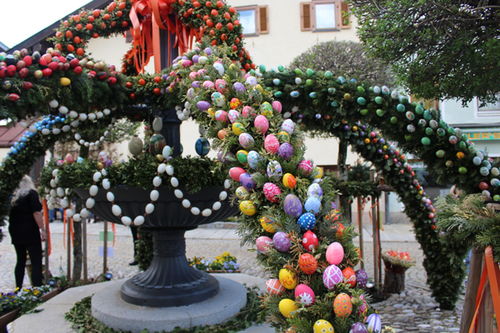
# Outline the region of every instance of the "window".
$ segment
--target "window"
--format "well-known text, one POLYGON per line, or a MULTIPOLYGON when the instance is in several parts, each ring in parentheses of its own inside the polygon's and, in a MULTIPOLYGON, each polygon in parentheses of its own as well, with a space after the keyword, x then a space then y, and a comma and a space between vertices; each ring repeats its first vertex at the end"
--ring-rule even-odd
POLYGON ((496 96, 496 101, 492 103, 489 103, 483 104, 479 98, 476 98, 476 102, 477 116, 480 117, 487 117, 500 116, 500 94, 499 92, 496 96))
POLYGON ((349 8, 347 3, 345 1, 335 0, 312 0, 311 2, 301 3, 301 31, 330 31, 350 28, 349 8))
POLYGON ((236 7, 239 14, 239 20, 242 26, 244 36, 256 36, 268 33, 267 6, 248 6, 244 7, 236 7))

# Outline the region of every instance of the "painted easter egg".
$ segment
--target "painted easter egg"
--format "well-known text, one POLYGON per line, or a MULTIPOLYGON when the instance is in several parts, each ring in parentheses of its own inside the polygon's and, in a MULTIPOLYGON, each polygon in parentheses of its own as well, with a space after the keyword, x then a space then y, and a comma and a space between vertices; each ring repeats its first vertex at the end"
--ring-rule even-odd
POLYGON ((282 177, 282 173, 283 171, 281 165, 278 161, 272 160, 268 163, 266 170, 267 176, 271 179, 277 181, 282 177))
MULTIPOLYGON (((295 176, 289 173, 287 173, 283 176, 283 180, 282 181, 284 186, 290 189, 296 188, 295 187, 297 183, 295 176)), ((321 207, 321 202, 319 204, 321 207)))
POLYGON ((331 323, 326 320, 320 319, 315 322, 313 326, 313 333, 334 333, 334 329, 331 323))
POLYGON ((242 110, 242 116, 246 118, 252 117, 256 115, 257 114, 254 108, 253 108, 249 106, 244 106, 242 110))
POLYGON ((324 270, 323 275, 323 280, 324 286, 328 289, 332 289, 336 286, 335 285, 343 281, 343 277, 342 272, 338 266, 334 265, 330 265, 324 270))
POLYGON ((292 157, 294 153, 294 149, 292 145, 290 143, 286 142, 279 146, 278 152, 278 156, 286 160, 290 160, 292 157))
POLYGON ((368 275, 364 269, 360 269, 356 271, 356 276, 357 286, 360 288, 366 288, 366 285, 368 281, 368 275))
POLYGON ((272 240, 270 237, 266 236, 261 236, 256 239, 256 248, 259 253, 266 254, 272 247, 272 240))
MULTIPOLYGON (((203 82, 202 87, 206 89, 211 89, 215 87, 215 86, 214 82, 210 81, 209 82, 208 80, 203 82)), ((200 57, 200 59, 202 58, 204 57, 200 57)))
POLYGON ((237 159, 240 163, 245 164, 247 163, 248 153, 246 150, 239 150, 238 152, 237 150, 236 157, 237 159))
POLYGON ((240 82, 235 82, 233 85, 233 89, 238 93, 243 93, 246 89, 244 85, 240 82))
POLYGON ((153 134, 150 139, 149 144, 149 151, 154 155, 160 154, 162 153, 163 149, 166 145, 166 141, 163 135, 159 134, 153 134))
POLYGON ((285 120, 284 120, 281 126, 281 130, 285 131, 291 135, 292 134, 293 134, 295 128, 295 124, 292 119, 287 119, 285 120))
POLYGON ((238 119, 240 117, 240 113, 236 110, 230 110, 228 113, 228 118, 231 123, 235 123, 238 119))
POLYGON ((333 304, 333 306, 334 312, 336 316, 341 318, 348 317, 352 312, 352 305, 351 298, 348 294, 344 293, 339 293, 335 298, 333 304))
POLYGON ((356 274, 353 268, 351 267, 347 267, 342 270, 342 272, 344 277, 344 281, 354 287, 356 286, 356 274))
POLYGON ((264 216, 260 218, 259 221, 263 229, 267 232, 272 233, 276 232, 276 224, 275 220, 269 217, 265 216, 264 216))
POLYGON ((248 190, 244 187, 242 186, 240 186, 236 188, 235 193, 236 197, 241 200, 247 199, 249 195, 249 194, 248 190))
POLYGON ((313 196, 307 198, 304 204, 304 207, 307 212, 310 212, 314 214, 318 214, 320 212, 321 208, 321 202, 319 198, 315 196, 313 196))
POLYGON ((265 134, 269 128, 269 123, 268 119, 264 116, 262 115, 258 115, 254 120, 254 125, 258 132, 262 134, 265 134))
POLYGON ((220 76, 224 75, 225 69, 224 70, 224 65, 220 62, 216 62, 213 64, 214 70, 215 68, 220 76))
POLYGON ((300 200, 296 195, 292 194, 288 194, 285 198, 283 205, 285 213, 290 216, 295 217, 299 217, 302 213, 302 204, 300 200))
POLYGON ((331 228, 335 231, 336 238, 341 239, 343 238, 343 234, 344 234, 345 227, 342 223, 338 222, 335 222, 332 226, 331 228))
POLYGON ((351 333, 368 333, 368 331, 365 325, 359 322, 352 324, 350 331, 348 332, 351 333))
POLYGON ((236 109, 240 107, 241 103, 241 101, 237 98, 232 98, 230 101, 230 108, 232 109, 236 109))
POLYGON ((240 210, 244 215, 251 216, 255 215, 256 211, 256 208, 252 200, 244 200, 240 202, 239 207, 240 210))
POLYGON ((227 88, 227 82, 223 79, 216 79, 215 82, 215 87, 218 92, 224 94, 226 92, 227 88))
POLYGON ((211 99, 214 104, 219 107, 223 107, 225 104, 225 96, 219 92, 218 91, 211 93, 211 99))
POLYGON ((282 111, 282 106, 281 102, 277 101, 273 101, 272 103, 272 107, 276 112, 281 113, 282 111))
POLYGON ((227 119, 228 115, 226 111, 222 110, 219 110, 215 112, 215 120, 221 123, 227 123, 227 119))
POLYGON ((290 299, 282 299, 279 303, 278 307, 281 314, 286 318, 293 318, 293 317, 298 309, 296 302, 290 299))
POLYGON ((314 183, 308 186, 307 194, 309 197, 313 197, 314 196, 320 198, 322 197, 323 193, 323 191, 321 187, 318 183, 314 183))
POLYGON ((291 246, 291 242, 289 236, 284 232, 276 232, 273 237, 273 244, 276 249, 281 252, 288 252, 291 246))
POLYGON ((261 157, 259 153, 253 150, 249 152, 247 157, 247 161, 250 167, 250 168, 254 169, 258 168, 258 165, 261 160, 261 157))
POLYGON ((235 181, 239 181, 240 175, 246 172, 243 168, 239 167, 233 167, 229 169, 229 174, 230 178, 234 180, 235 181))
POLYGON ((319 244, 319 241, 315 233, 310 230, 307 230, 303 235, 302 240, 302 244, 304 248, 308 251, 312 251, 317 248, 318 248, 319 244))
POLYGON ((266 281, 266 290, 269 294, 276 295, 281 295, 284 291, 285 293, 285 289, 279 281, 278 279, 270 279, 266 281))
POLYGON ((260 111, 261 115, 267 116, 268 117, 272 116, 273 109, 271 104, 268 102, 263 102, 260 107, 260 111))
POLYGON ((313 165, 312 161, 308 160, 303 160, 298 164, 297 168, 299 171, 299 173, 306 177, 310 175, 312 175, 311 174, 313 170, 313 165))
POLYGON ((263 188, 263 192, 267 200, 271 202, 277 202, 279 201, 279 197, 277 197, 281 194, 281 190, 276 184, 268 182, 264 184, 263 188))
POLYGON ((275 154, 278 152, 280 144, 279 145, 279 140, 277 139, 275 135, 271 134, 269 135, 267 135, 264 142, 264 147, 267 152, 271 154, 275 154))
POLYGON ((223 129, 222 129, 217 132, 217 136, 220 140, 224 140, 228 133, 227 134, 227 130, 223 129))
POLYGON ((246 188, 246 189, 250 190, 255 188, 256 184, 252 177, 249 173, 245 172, 240 175, 239 180, 240 184, 246 188))
POLYGON ((245 127, 242 123, 238 122, 236 122, 232 124, 231 129, 234 134, 239 136, 240 135, 245 132, 246 128, 245 127))
POLYGON ((324 174, 324 168, 322 167, 315 167, 313 173, 315 179, 319 179, 323 178, 324 174))
POLYGON ((327 248, 326 253, 326 258, 328 262, 332 265, 337 265, 341 263, 344 257, 344 250, 342 246, 339 242, 335 242, 330 244, 327 248))
POLYGON ((299 218, 297 222, 301 230, 309 230, 314 228, 316 221, 314 214, 308 212, 303 214, 299 217, 299 218))
POLYGON ((308 285, 304 284, 299 284, 295 289, 294 293, 296 301, 304 305, 305 306, 309 306, 315 303, 315 294, 314 292, 308 285))
POLYGON ((195 150, 198 155, 202 156, 206 156, 208 153, 210 149, 210 145, 209 141, 205 138, 198 138, 195 144, 195 150))
POLYGON ((246 133, 241 133, 238 139, 239 143, 243 148, 248 149, 253 147, 255 142, 254 141, 253 137, 250 134, 246 133))
POLYGON ((308 253, 303 253, 299 258, 298 263, 300 270, 304 273, 308 275, 314 274, 318 268, 318 264, 316 258, 312 255, 308 253))
POLYGON ((143 142, 139 137, 135 136, 129 141, 128 146, 128 148, 130 152, 133 156, 137 156, 141 154, 142 152, 143 146, 143 142))
POLYGON ((197 108, 202 111, 206 111, 210 107, 210 103, 206 101, 200 101, 196 103, 197 108))
POLYGON ((284 268, 279 271, 279 280, 282 285, 287 289, 292 290, 290 289, 294 289, 297 284, 297 278, 295 273, 288 269, 284 268))
POLYGON ((280 142, 289 142, 290 140, 290 136, 288 132, 284 131, 281 131, 277 133, 277 136, 280 142))
POLYGON ((373 313, 369 315, 366 321, 367 323, 367 331, 370 333, 381 333, 381 317, 377 314, 373 313))

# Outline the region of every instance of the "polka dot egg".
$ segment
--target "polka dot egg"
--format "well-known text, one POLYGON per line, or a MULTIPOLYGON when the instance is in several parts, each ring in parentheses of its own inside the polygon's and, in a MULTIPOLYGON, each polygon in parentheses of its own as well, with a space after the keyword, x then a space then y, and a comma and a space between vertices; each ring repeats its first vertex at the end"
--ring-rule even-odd
POLYGON ((347 317, 351 314, 352 310, 352 305, 351 298, 348 294, 344 293, 339 293, 334 300, 333 305, 334 312, 337 317, 341 317, 342 318, 347 317))
POLYGON ((307 212, 309 213, 305 213, 300 216, 297 222, 301 229, 302 230, 309 230, 313 228, 314 228, 316 221, 314 214, 307 212))
POLYGON ((313 332, 316 333, 334 333, 334 330, 332 324, 325 320, 321 319, 316 321, 313 327, 313 332))

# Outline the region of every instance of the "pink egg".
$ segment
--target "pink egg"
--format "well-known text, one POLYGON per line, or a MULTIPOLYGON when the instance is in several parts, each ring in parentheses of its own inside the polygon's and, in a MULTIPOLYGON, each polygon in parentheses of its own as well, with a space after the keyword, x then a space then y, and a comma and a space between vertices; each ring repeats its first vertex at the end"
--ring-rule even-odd
POLYGON ((254 125, 258 132, 265 134, 269 128, 269 123, 268 119, 264 116, 263 115, 258 115, 255 119, 254 121, 254 125))
POLYGON ((216 85, 211 81, 204 81, 202 85, 203 87, 203 88, 207 89, 211 89, 216 85))
POLYGON ((236 122, 240 116, 240 113, 236 110, 230 110, 228 114, 229 121, 232 123, 236 122))
POLYGON ((309 306, 315 303, 315 294, 313 290, 308 286, 305 284, 299 284, 295 289, 294 293, 295 295, 295 300, 300 303, 306 306, 309 306))
POLYGON ((232 167, 231 169, 230 167, 229 174, 230 178, 236 181, 239 181, 240 176, 246 172, 243 168, 239 167, 232 167))
POLYGON ((243 148, 248 149, 253 147, 255 142, 254 141, 253 137, 250 134, 246 133, 241 133, 238 139, 239 143, 243 148))
POLYGON ((281 102, 277 101, 273 101, 272 104, 272 108, 279 113, 283 112, 282 111, 282 106, 281 102))
POLYGON ((269 182, 268 182, 264 184, 263 188, 263 192, 267 200, 271 202, 278 202, 279 200, 278 196, 281 194, 281 190, 276 184, 269 182))
POLYGON ((266 253, 272 248, 272 240, 270 237, 266 236, 261 236, 256 239, 256 247, 258 252, 261 253, 265 254, 266 253))
POLYGON ((334 242, 327 247, 326 254, 326 258, 328 262, 332 265, 339 265, 342 261, 344 257, 344 250, 342 246, 339 242, 334 242))
POLYGON ((331 265, 327 267, 323 273, 323 282, 326 288, 328 289, 332 289, 336 286, 335 285, 343 281, 343 276, 342 272, 339 267, 335 265, 331 265))
POLYGON ((222 110, 219 110, 215 112, 215 119, 220 122, 222 123, 226 123, 228 119, 228 113, 226 111, 222 110))
POLYGON ((225 80, 221 79, 217 79, 215 82, 215 86, 216 90, 220 92, 220 93, 224 93, 227 89, 227 82, 225 80))
POLYGON ((308 160, 302 160, 298 165, 297 167, 301 174, 305 176, 310 176, 313 171, 314 166, 313 165, 312 161, 308 160))
POLYGON ((242 110, 242 116, 246 118, 257 115, 255 109, 249 106, 244 106, 242 110))
POLYGON ((267 152, 273 154, 277 153, 277 152, 279 149, 280 143, 279 145, 279 140, 272 134, 268 135, 267 135, 264 142, 264 147, 267 152))

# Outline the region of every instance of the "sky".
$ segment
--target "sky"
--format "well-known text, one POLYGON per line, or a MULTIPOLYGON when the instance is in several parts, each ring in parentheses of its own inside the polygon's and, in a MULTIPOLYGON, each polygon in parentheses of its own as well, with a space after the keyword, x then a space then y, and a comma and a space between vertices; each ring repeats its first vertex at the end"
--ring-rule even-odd
POLYGON ((24 0, 22 1, 2 1, 2 16, 0 20, 0 41, 10 48, 25 40, 53 23, 60 20, 71 12, 92 1, 88 0, 66 0, 54 2, 48 2, 37 0, 24 0))

